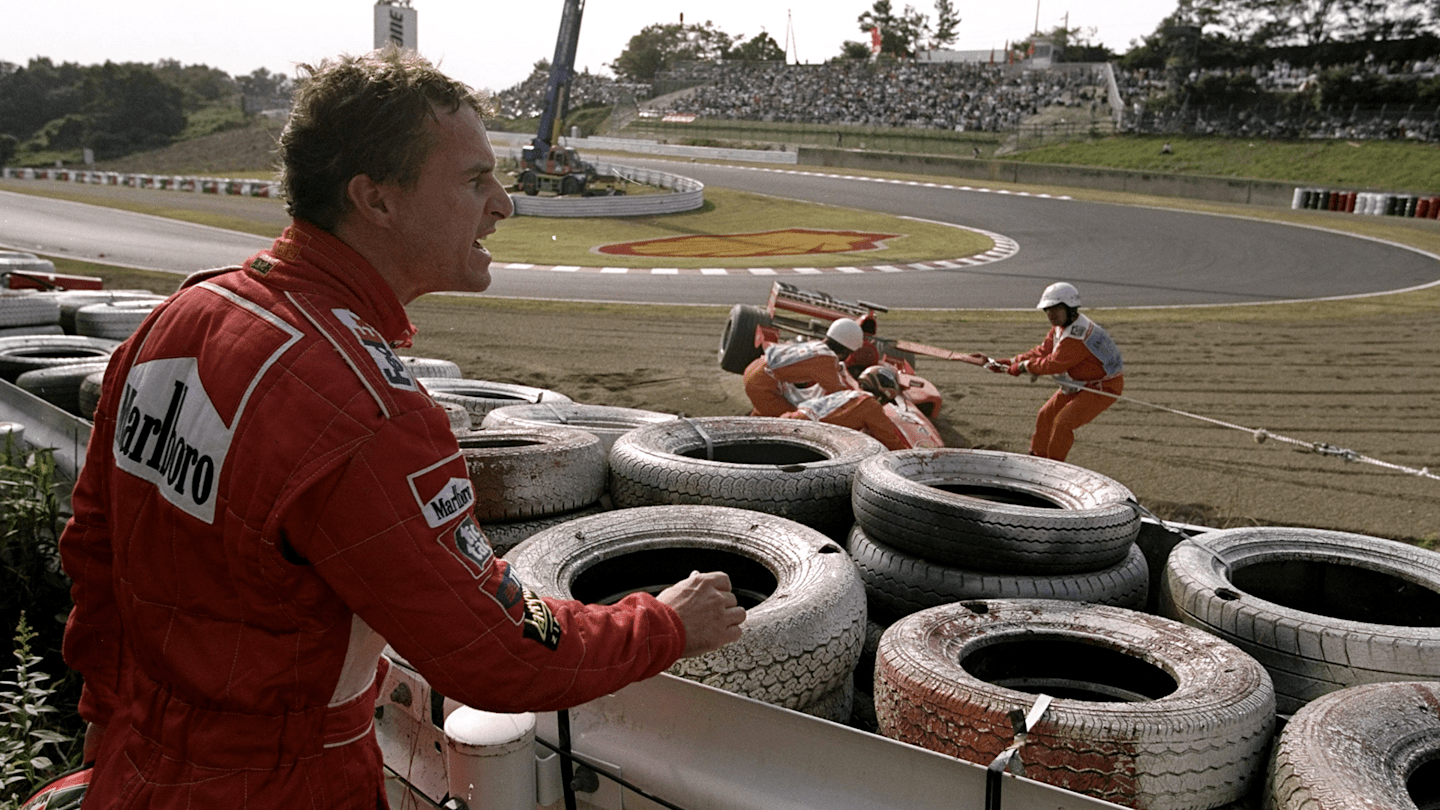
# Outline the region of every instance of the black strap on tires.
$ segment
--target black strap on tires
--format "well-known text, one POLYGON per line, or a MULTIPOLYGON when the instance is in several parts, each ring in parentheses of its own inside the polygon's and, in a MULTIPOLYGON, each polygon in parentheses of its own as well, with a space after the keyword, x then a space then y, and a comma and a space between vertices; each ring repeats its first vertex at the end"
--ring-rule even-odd
POLYGON ((1023 712, 1018 708, 1010 711, 1008 716, 1011 721, 1014 732, 1012 743, 998 755, 987 767, 986 784, 985 810, 1001 810, 1002 776, 1006 771, 1019 776, 1024 776, 1024 765, 1018 753, 1026 741, 1029 732, 1044 714, 1052 699, 1050 695, 1040 694, 1028 712, 1023 712))

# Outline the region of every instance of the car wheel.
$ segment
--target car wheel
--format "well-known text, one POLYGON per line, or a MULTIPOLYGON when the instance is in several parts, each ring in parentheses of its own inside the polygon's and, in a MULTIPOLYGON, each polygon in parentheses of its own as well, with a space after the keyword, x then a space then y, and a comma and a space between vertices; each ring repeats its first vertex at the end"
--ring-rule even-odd
POLYGON ((1235 646, 1181 623, 1121 608, 1050 600, 1016 599, 956 603, 923 610, 895 622, 881 638, 876 673, 876 715, 882 735, 984 765, 990 764, 1016 737, 1011 712, 1027 713, 1043 693, 1054 698, 1018 750, 1026 777, 1118 804, 1153 810, 1216 807, 1243 797, 1260 775, 1275 721, 1273 688, 1265 669, 1235 646))
POLYGON ((1349 810, 1353 808, 1419 808, 1429 810, 1440 807, 1440 681, 1359 685, 1333 692, 1304 705, 1287 723, 1277 740, 1265 791, 1267 808, 1275 810, 1349 810))
POLYGON ((732 307, 722 333, 719 351, 719 361, 722 369, 735 374, 743 373, 747 366, 762 354, 762 348, 754 343, 757 328, 770 326, 772 322, 768 312, 757 307, 741 304, 737 304, 732 307))
POLYGON ((642 427, 618 439, 610 453, 610 493, 618 507, 669 504, 696 504, 735 507, 783 516, 840 537, 853 522, 850 510, 850 490, 857 465, 885 449, 877 440, 857 431, 825 423, 761 417, 708 417, 673 421, 642 427))
POLYGON ((670 673, 795 710, 827 703, 827 697, 852 676, 864 636, 865 610, 863 586, 843 549, 820 533, 786 519, 733 508, 702 506, 657 506, 618 510, 582 518, 537 533, 505 555, 521 580, 539 595, 609 604, 637 591, 656 594, 695 571, 725 571, 747 616, 739 640, 707 654, 678 661, 670 673))
POLYGON ((871 605, 896 618, 927 608, 956 601, 995 598, 1039 598, 1105 604, 1138 610, 1144 610, 1148 595, 1149 573, 1146 557, 1134 543, 1122 562, 1101 571, 1047 575, 1008 574, 977 571, 935 563, 888 547, 870 538, 857 524, 849 535, 848 549, 865 584, 871 605))
POLYGON ((1275 682, 1279 712, 1290 715, 1315 698, 1344 687, 1373 682, 1440 679, 1440 554, 1396 541, 1341 532, 1281 527, 1260 527, 1217 531, 1197 535, 1178 544, 1168 556, 1159 603, 1162 614, 1205 630, 1239 646, 1266 666, 1275 682))
POLYGON ((1032 574, 1096 571, 1116 565, 1125 559, 1141 525, 1131 491, 1112 479, 1071 464, 1035 457, 992 451, 942 448, 894 451, 870 458, 857 470, 853 498, 854 516, 868 536, 885 545, 932 561, 977 570, 1032 574))

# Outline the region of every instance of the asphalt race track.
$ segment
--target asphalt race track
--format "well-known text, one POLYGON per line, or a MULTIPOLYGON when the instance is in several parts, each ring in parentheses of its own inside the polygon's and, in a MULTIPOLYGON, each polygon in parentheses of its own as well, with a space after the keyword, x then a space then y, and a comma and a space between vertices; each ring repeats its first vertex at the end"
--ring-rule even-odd
MULTIPOLYGON (((1440 259, 1405 247, 1328 231, 1237 218, 982 190, 951 184, 906 183, 791 169, 753 168, 629 158, 617 161, 692 176, 708 184, 777 196, 945 222, 1004 234, 1019 243, 1018 252, 1004 260, 967 268, 877 273, 770 276, 742 270, 723 275, 629 273, 608 274, 509 269, 499 259, 489 294, 527 298, 720 304, 762 302, 775 278, 847 298, 858 298, 900 308, 1029 308, 1045 284, 1064 279, 1079 285, 1089 306, 1102 307, 1247 303, 1359 295, 1411 288, 1440 280, 1440 259)), ((0 191, 0 244, 26 250, 182 273, 237 262, 268 242, 259 237, 109 209, 0 191)))

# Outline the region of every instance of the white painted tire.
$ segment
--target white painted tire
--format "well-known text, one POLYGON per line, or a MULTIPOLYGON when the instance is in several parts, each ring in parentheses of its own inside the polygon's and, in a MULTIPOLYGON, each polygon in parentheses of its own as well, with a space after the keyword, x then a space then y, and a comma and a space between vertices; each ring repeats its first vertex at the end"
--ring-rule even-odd
POLYGON ((478 522, 527 519, 570 511, 595 503, 605 492, 604 457, 596 437, 583 431, 548 426, 540 428, 497 429, 463 432, 456 437, 466 462, 475 495, 474 513, 478 522))
POLYGON ((1227 529, 1198 535, 1178 544, 1169 554, 1160 593, 1160 613, 1210 632, 1246 650, 1269 670, 1275 684, 1279 712, 1290 715, 1308 702, 1339 688, 1373 682, 1440 679, 1440 553, 1385 539, 1341 532, 1283 527, 1227 529))
POLYGON ((875 693, 877 721, 883 735, 987 766, 1014 740, 1011 711, 1028 712, 1042 693, 1055 698, 1028 736, 1020 753, 1026 777, 1115 803, 1150 810, 1217 807, 1244 797, 1261 777, 1275 720, 1273 688, 1266 670, 1235 646, 1178 622, 1121 608, 1053 600, 1019 599, 964 602, 931 608, 901 619, 886 630, 877 653, 875 693))
POLYGON ((437 403, 453 403, 463 406, 470 414, 473 422, 480 423, 490 411, 502 407, 525 404, 554 403, 571 403, 571 399, 561 393, 545 389, 513 384, 458 378, 421 377, 419 381, 437 403))
POLYGON ((107 360, 118 345, 117 341, 86 336, 56 335, 16 336, 0 338, 0 377, 12 382, 22 373, 38 369, 81 362, 107 360))
POLYGON ((826 423, 762 417, 737 416, 673 420, 636 429, 617 440, 610 453, 610 493, 617 507, 671 504, 693 504, 734 507, 778 515, 842 538, 854 521, 849 508, 852 483, 858 465, 885 449, 877 440, 857 431, 826 423))
POLYGON ((157 298, 151 299, 118 300, 81 306, 75 313, 75 330, 77 334, 106 339, 123 340, 131 336, 154 309, 164 303, 165 299, 157 298))
POLYGON ((725 570, 747 615, 740 640, 705 655, 680 660, 668 670, 673 674, 790 709, 838 712, 836 691, 852 678, 864 637, 865 603, 863 586, 842 547, 823 535, 794 521, 740 509, 705 506, 658 506, 616 510, 578 519, 533 535, 506 555, 521 580, 539 595, 607 604, 637 590, 655 594, 694 571, 725 570))
POLYGON ((1265 807, 1269 810, 1351 810, 1355 808, 1440 808, 1440 681, 1370 684, 1350 687, 1319 697, 1295 713, 1277 739, 1265 790, 1265 807))
POLYGON ((482 422, 482 427, 487 430, 499 427, 534 427, 560 425, 586 431, 598 436, 607 455, 617 438, 641 426, 677 419, 674 415, 640 409, 576 403, 556 403, 542 402, 537 404, 511 405, 494 409, 487 413, 482 422))
POLYGON ((403 364, 414 378, 436 378, 459 379, 462 375, 458 364, 451 361, 442 359, 401 355, 396 355, 398 360, 403 364))

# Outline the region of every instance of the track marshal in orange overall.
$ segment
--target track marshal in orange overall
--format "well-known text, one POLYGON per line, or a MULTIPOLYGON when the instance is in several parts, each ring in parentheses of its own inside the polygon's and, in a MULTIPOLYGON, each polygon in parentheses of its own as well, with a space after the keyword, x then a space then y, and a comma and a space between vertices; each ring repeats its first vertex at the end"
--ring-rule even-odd
POLYGON ((814 385, 827 395, 842 390, 853 390, 858 387, 844 367, 844 361, 863 344, 864 336, 859 322, 842 317, 831 324, 824 340, 767 344, 761 356, 752 361, 743 373, 745 391, 753 406, 752 416, 780 417, 796 408, 793 402, 785 396, 786 386, 803 387, 814 385))
POLYGON ((1078 290, 1067 282, 1058 282, 1046 288, 1036 308, 1044 311, 1052 327, 1041 344, 1010 359, 998 359, 989 367, 995 372, 1005 371, 1014 376, 1024 374, 1053 376, 1061 386, 1039 410, 1029 449, 1031 455, 1064 461, 1073 444, 1075 430, 1091 421, 1115 402, 1115 397, 1123 392, 1123 360, 1119 349, 1104 328, 1079 312, 1080 298, 1078 290))

